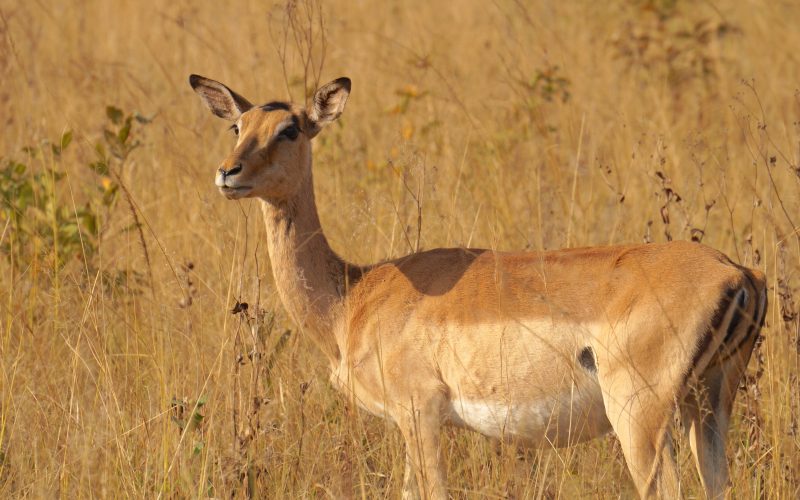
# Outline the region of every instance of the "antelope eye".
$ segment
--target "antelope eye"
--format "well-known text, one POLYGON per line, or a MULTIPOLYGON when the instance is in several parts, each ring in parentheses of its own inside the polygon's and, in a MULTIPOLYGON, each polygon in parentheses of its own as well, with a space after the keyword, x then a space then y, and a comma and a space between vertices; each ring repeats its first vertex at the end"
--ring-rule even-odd
POLYGON ((298 127, 294 125, 290 125, 281 131, 279 135, 280 138, 285 138, 291 140, 296 139, 299 133, 298 127))
POLYGON ((239 129, 238 125, 235 124, 230 127, 233 131, 236 136, 240 135, 239 134, 239 129))

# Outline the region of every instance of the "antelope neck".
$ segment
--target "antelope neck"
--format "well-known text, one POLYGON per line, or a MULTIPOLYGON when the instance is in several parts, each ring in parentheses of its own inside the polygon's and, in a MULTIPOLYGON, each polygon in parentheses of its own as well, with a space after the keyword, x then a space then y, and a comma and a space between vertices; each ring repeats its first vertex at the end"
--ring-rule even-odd
POLYGON ((345 290, 345 277, 350 266, 332 250, 322 230, 315 202, 312 177, 310 173, 297 194, 288 200, 280 202, 262 200, 262 209, 268 237, 268 249, 276 287, 284 306, 300 329, 313 340, 334 365, 340 361, 340 350, 333 327, 342 307, 345 290))

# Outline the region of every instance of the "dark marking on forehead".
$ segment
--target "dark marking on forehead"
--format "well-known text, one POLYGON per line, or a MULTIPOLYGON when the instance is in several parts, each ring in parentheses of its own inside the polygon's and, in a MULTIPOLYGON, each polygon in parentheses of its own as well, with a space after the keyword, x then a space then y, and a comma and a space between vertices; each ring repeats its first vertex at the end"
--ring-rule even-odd
POLYGON ((290 111, 291 107, 288 103, 278 101, 274 101, 265 104, 260 107, 263 111, 267 111, 267 112, 271 111, 278 110, 290 111))

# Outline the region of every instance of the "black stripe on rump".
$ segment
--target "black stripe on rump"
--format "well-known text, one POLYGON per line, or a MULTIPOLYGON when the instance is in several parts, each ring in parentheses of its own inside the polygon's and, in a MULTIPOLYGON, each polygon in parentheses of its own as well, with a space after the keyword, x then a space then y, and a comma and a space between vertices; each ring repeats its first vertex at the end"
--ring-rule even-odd
POLYGON ((710 327, 705 333, 697 347, 691 364, 692 370, 696 367, 702 357, 706 352, 711 344, 715 333, 721 326, 727 312, 738 290, 739 289, 731 287, 726 290, 724 296, 720 301, 710 323, 710 327))
POLYGON ((733 349, 726 349, 726 352, 721 353, 721 361, 724 361, 730 358, 738 352, 744 344, 748 342, 752 335, 759 333, 765 322, 767 305, 766 293, 763 292, 759 294, 759 301, 757 306, 754 310, 755 316, 751 319, 751 324, 748 329, 746 335, 744 335, 733 349))
POLYGON ((735 308, 727 329, 726 335, 722 343, 722 346, 727 345, 731 340, 742 319, 742 313, 746 305, 748 297, 747 291, 745 289, 741 289, 738 293, 738 298, 732 306, 735 308))

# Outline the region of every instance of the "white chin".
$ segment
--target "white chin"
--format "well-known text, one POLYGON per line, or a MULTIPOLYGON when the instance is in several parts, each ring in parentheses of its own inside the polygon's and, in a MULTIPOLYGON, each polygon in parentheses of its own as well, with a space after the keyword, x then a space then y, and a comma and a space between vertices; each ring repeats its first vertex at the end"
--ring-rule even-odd
POLYGON ((247 196, 253 188, 247 187, 218 187, 220 193, 228 199, 233 200, 243 198, 247 196))

